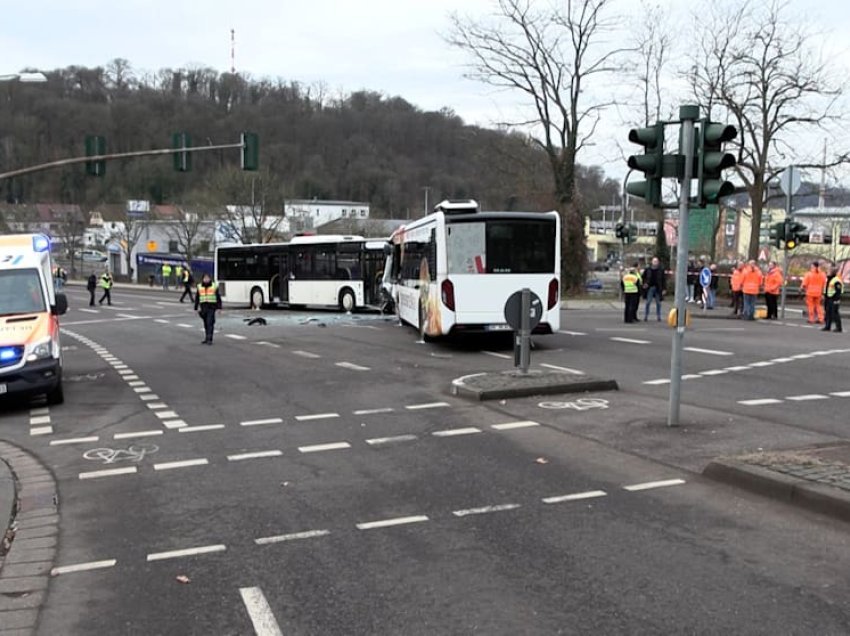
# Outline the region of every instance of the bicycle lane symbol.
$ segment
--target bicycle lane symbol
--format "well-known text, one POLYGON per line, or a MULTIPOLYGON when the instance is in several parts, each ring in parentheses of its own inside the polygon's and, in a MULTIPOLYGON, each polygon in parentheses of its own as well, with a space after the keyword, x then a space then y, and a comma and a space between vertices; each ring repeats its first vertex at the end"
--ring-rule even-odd
POLYGON ((148 454, 156 453, 160 448, 153 444, 140 444, 131 446, 126 449, 96 448, 87 450, 83 455, 84 459, 94 461, 100 461, 104 464, 111 464, 124 461, 139 462, 148 454))
POLYGON ((580 411, 585 411, 595 409, 609 409, 609 402, 601 398, 580 398, 573 401, 545 401, 538 404, 540 408, 556 410, 565 409, 570 409, 580 411))

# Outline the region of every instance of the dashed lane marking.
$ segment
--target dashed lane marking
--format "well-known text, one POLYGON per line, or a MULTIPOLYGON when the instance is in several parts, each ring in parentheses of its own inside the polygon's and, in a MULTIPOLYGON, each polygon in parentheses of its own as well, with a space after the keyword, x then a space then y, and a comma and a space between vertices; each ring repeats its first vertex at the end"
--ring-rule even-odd
POLYGON ((405 406, 405 409, 410 410, 420 410, 438 408, 450 407, 450 404, 445 402, 435 402, 431 403, 415 404, 405 406))
POLYGON ((193 328, 193 326, 185 323, 177 323, 177 326, 183 328, 193 328))
POLYGON ((631 344, 640 344, 642 345, 647 344, 651 344, 651 341, 646 340, 629 338, 621 337, 610 337, 610 340, 620 342, 631 344))
POLYGON ((438 431, 431 432, 433 436, 441 437, 458 436, 478 433, 482 433, 481 429, 474 427, 466 427, 464 428, 449 429, 438 431))
POLYGON ((511 422, 499 424, 495 424, 490 427, 496 430, 510 430, 524 428, 541 426, 538 422, 532 421, 517 421, 515 422, 511 422))
POLYGON ((270 450, 268 451, 261 451, 230 455, 227 456, 227 460, 233 462, 254 459, 277 457, 282 455, 282 450, 270 450))
POLYGON ((353 412, 354 415, 368 415, 377 414, 390 413, 394 412, 394 408, 375 408, 377 409, 372 409, 358 410, 353 412))
POLYGON ((496 357, 502 359, 513 359, 513 356, 496 352, 483 350, 482 349, 481 353, 492 357, 496 357))
POLYGON ((749 367, 754 368, 762 368, 772 366, 774 365, 774 362, 767 360, 768 361, 764 361, 754 362, 749 365, 749 367))
POLYGON ((84 308, 78 308, 77 311, 88 313, 98 314, 100 312, 97 310, 90 309, 84 308))
POLYGON ((388 437, 365 439, 366 443, 373 446, 378 445, 397 443, 408 441, 414 441, 419 438, 413 434, 407 434, 405 435, 401 435, 388 437))
POLYGON ((549 497, 543 498, 541 501, 546 504, 554 504, 603 497, 607 495, 606 491, 598 490, 589 491, 571 494, 549 497))
POLYGON ((144 437, 157 436, 164 434, 164 430, 158 429, 156 430, 151 430, 131 432, 121 433, 116 433, 113 435, 113 439, 128 439, 144 437))
POLYGON ((784 399, 791 401, 807 401, 822 400, 829 399, 829 395, 817 394, 803 394, 805 395, 788 396, 784 399))
POLYGON ((337 418, 341 416, 337 413, 320 413, 318 414, 312 414, 295 416, 296 421, 307 421, 337 418))
POLYGON ((356 371, 367 371, 371 370, 370 367, 367 367, 348 362, 344 361, 342 362, 338 362, 334 364, 338 367, 356 371))
POLYGON ((584 372, 576 369, 545 363, 541 363, 540 366, 546 368, 563 372, 575 375, 585 375, 584 372))
POLYGON ((262 419, 245 421, 240 422, 240 426, 255 426, 273 424, 279 424, 283 422, 283 418, 270 418, 266 419, 262 419))
POLYGON ((212 425, 188 426, 179 428, 178 431, 181 433, 200 432, 216 430, 220 430, 225 428, 225 424, 216 424, 212 425))
POLYGON ((320 355, 305 351, 298 350, 291 352, 295 355, 306 358, 311 359, 317 359, 321 357, 320 355))
POLYGON ((79 473, 78 478, 81 480, 91 479, 128 474, 133 474, 137 473, 137 467, 133 466, 131 467, 127 467, 85 472, 79 473))
POLYGON ((559 330, 558 334, 559 333, 567 335, 576 336, 586 336, 587 334, 588 333, 576 331, 563 330, 559 330))
POLYGON ((185 460, 160 463, 154 464, 153 468, 158 471, 165 470, 170 470, 174 469, 199 466, 208 464, 208 460, 204 458, 199 458, 197 459, 185 460))
POLYGON ((121 313, 120 313, 116 315, 119 317, 130 319, 135 319, 139 316, 121 313))
POLYGON ((647 482, 626 486, 622 487, 627 491, 632 492, 642 491, 652 489, 682 485, 686 483, 684 479, 670 479, 666 480, 647 482))
POLYGON ((170 321, 169 320, 159 319, 154 319, 154 322, 161 324, 169 324, 170 321))
POLYGON ((313 530, 307 531, 259 538, 254 540, 255 544, 260 545, 268 545, 283 542, 328 536, 331 532, 328 530, 313 530))
POLYGON ((412 516, 394 518, 368 522, 363 522, 355 524, 358 530, 365 530, 417 523, 425 522, 429 521, 429 517, 425 515, 418 515, 412 516))
POLYGON ((51 576, 57 576, 63 574, 73 573, 98 569, 102 569, 112 567, 116 565, 117 561, 116 559, 108 559, 110 560, 105 560, 82 563, 72 565, 56 567, 52 568, 50 572, 51 576))
POLYGON ((239 589, 240 594, 253 626, 256 636, 282 636, 282 632, 272 611, 262 591, 259 587, 244 587, 239 589))
POLYGON ((305 446, 298 447, 299 452, 304 453, 320 452, 333 450, 348 449, 352 446, 347 442, 336 442, 334 443, 329 443, 305 446))
POLYGON ((668 384, 670 383, 670 379, 666 378, 661 378, 663 379, 657 379, 643 382, 643 384, 648 385, 661 385, 668 384))
POLYGON ((457 517, 463 517, 473 515, 477 515, 512 510, 519 508, 521 504, 500 504, 498 505, 494 505, 453 511, 452 514, 457 517))
POLYGON ((222 544, 217 544, 171 551, 148 554, 146 558, 148 562, 205 554, 224 551, 226 550, 226 546, 222 544))
POLYGON ((57 440, 51 440, 49 444, 52 446, 58 445, 62 445, 95 442, 99 440, 99 436, 87 436, 89 437, 69 438, 57 440))
POLYGON ((710 355, 721 356, 731 356, 735 354, 732 352, 717 350, 706 349, 694 347, 684 347, 685 351, 710 355))
POLYGON ((707 376, 714 376, 723 375, 729 373, 729 371, 725 369, 715 369, 701 372, 700 375, 707 376))
POLYGON ((765 405, 778 404, 782 402, 782 400, 771 398, 760 398, 762 399, 757 399, 739 400, 737 403, 746 406, 760 406, 765 405))
POLYGON ((842 391, 838 392, 833 392, 829 394, 835 397, 850 397, 850 391, 842 391))
POLYGON ((278 344, 265 341, 259 341, 254 343, 254 344, 262 346, 266 346, 274 348, 280 348, 281 345, 278 344))

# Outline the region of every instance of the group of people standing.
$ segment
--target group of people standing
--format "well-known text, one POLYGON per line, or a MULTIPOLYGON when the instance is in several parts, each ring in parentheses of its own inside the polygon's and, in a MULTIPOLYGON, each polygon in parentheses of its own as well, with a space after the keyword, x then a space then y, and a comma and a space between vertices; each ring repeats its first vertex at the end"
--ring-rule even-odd
POLYGON ((665 272, 658 258, 654 257, 649 265, 640 274, 637 264, 627 269, 621 280, 621 287, 625 298, 624 321, 628 323, 639 322, 638 311, 641 294, 645 296, 646 300, 644 310, 644 321, 648 320, 651 304, 654 300, 657 321, 661 321, 661 304, 665 291, 666 283, 665 272))

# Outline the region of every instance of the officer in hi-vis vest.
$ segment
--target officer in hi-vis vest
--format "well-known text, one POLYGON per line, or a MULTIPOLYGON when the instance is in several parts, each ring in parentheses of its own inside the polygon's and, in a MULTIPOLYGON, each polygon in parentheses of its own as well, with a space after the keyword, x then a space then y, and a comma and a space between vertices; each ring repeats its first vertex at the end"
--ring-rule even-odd
POLYGON ((638 322, 637 314, 640 296, 641 278, 637 271, 636 267, 630 267, 623 276, 621 282, 621 286, 624 293, 624 323, 638 322))
POLYGON ((822 330, 825 331, 830 331, 833 324, 836 332, 843 332, 840 314, 840 303, 843 286, 838 268, 833 267, 831 271, 825 290, 825 325, 822 330))
POLYGON ((205 330, 205 338, 202 344, 212 345, 215 321, 215 314, 217 310, 221 308, 222 302, 217 283, 213 282, 209 274, 205 273, 202 278, 202 282, 197 286, 194 307, 201 317, 203 321, 205 330))

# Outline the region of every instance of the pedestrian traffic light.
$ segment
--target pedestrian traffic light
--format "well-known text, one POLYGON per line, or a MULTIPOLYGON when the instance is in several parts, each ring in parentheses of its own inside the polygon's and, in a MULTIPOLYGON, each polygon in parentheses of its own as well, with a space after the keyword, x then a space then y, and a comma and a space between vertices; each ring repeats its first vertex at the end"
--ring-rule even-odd
POLYGON ((776 248, 781 249, 783 248, 783 244, 785 240, 785 222, 781 222, 775 224, 770 227, 770 241, 776 248))
POLYGON ((632 195, 644 199, 649 205, 660 208, 662 199, 663 156, 664 150, 664 125, 660 121, 652 126, 645 128, 636 128, 629 131, 628 140, 644 147, 644 155, 631 155, 627 161, 629 168, 642 172, 646 180, 627 184, 627 192, 632 195))
POLYGON ((625 225, 622 223, 617 223, 615 227, 615 234, 616 238, 621 239, 625 238, 625 225))
POLYGON ((696 199, 697 207, 703 208, 710 204, 716 204, 721 199, 734 193, 734 187, 732 183, 723 179, 722 171, 734 167, 737 163, 734 155, 724 152, 723 144, 736 138, 738 133, 734 126, 721 123, 711 122, 706 118, 700 121, 696 157, 696 176, 698 180, 698 187, 696 199))
MULTIPOLYGON (((104 136, 88 135, 85 138, 85 151, 87 157, 101 156, 106 154, 106 141, 104 136)), ((85 164, 85 170, 88 175, 101 177, 105 175, 106 164, 105 160, 97 160, 95 161, 87 161, 85 164)))
POLYGON ((250 171, 254 171, 258 170, 259 141, 257 133, 243 132, 241 135, 242 150, 241 161, 241 166, 242 170, 250 171))
POLYGON ((191 170, 191 161, 192 153, 184 149, 191 147, 191 138, 189 134, 185 132, 173 133, 172 140, 172 147, 180 151, 174 153, 173 157, 174 163, 174 169, 179 172, 187 172, 191 170))

